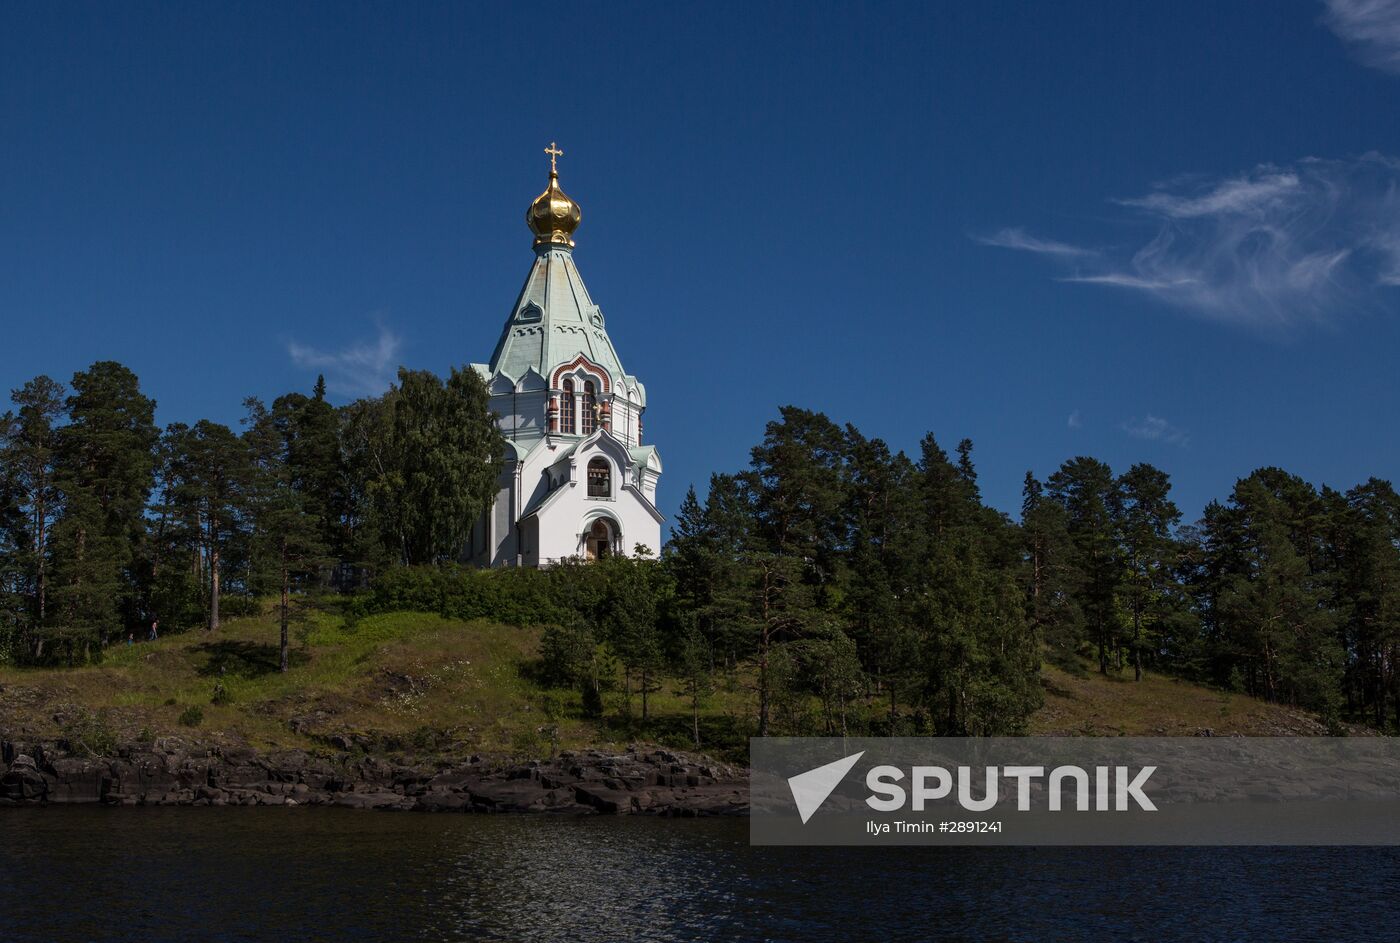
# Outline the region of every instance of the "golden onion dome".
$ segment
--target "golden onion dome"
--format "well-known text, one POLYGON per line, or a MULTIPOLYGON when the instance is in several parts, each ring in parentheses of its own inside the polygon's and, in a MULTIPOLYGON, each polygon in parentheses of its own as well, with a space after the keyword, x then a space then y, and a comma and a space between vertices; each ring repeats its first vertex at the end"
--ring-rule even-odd
POLYGON ((552 144, 544 151, 551 156, 551 168, 548 188, 532 202, 526 213, 527 224, 536 237, 534 243, 536 247, 543 245, 562 245, 572 247, 574 243, 572 237, 581 220, 581 210, 578 204, 563 192, 558 183, 557 158, 564 153, 552 144))

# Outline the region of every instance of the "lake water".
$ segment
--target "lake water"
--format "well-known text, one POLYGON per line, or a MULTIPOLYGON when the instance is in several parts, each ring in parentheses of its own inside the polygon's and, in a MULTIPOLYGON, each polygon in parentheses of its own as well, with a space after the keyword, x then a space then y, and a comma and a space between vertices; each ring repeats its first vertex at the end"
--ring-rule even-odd
POLYGON ((451 941, 910 940, 1400 940, 1400 849, 1124 849, 913 848, 899 849, 750 848, 746 821, 393 814, 317 808, 51 808, 0 810, 0 941, 25 941, 451 941))

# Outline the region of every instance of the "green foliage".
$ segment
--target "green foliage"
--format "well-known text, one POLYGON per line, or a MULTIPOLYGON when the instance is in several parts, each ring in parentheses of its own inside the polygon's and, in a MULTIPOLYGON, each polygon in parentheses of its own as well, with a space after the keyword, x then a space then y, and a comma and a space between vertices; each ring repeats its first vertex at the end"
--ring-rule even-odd
POLYGON ((104 757, 115 755, 117 747, 117 737, 108 724, 104 713, 81 710, 60 724, 61 735, 73 751, 81 751, 93 756, 104 757))
POLYGON ((140 392, 136 375, 118 363, 100 362, 74 375, 65 406, 69 422, 58 430, 54 478, 63 500, 63 510, 53 529, 53 601, 49 634, 70 660, 94 657, 94 647, 120 637, 126 615, 136 609, 139 595, 130 570, 136 546, 144 530, 145 501, 151 489, 157 431, 154 425, 154 402, 140 392))
POLYGON ((676 663, 676 675, 682 686, 683 693, 690 702, 692 717, 692 745, 696 750, 702 747, 700 724, 700 712, 715 689, 715 664, 713 651, 708 640, 695 626, 692 621, 683 634, 676 663))
POLYGON ((181 712, 177 719, 180 725, 188 727, 198 727, 203 723, 204 717, 204 713, 201 707, 194 705, 190 705, 181 712))
POLYGON ((1083 619, 1083 631, 1096 649, 1100 672, 1107 672, 1112 654, 1121 643, 1118 595, 1122 574, 1121 549, 1116 539, 1115 522, 1119 496, 1116 481, 1109 466, 1095 459, 1081 456, 1066 463, 1048 479, 1048 493, 1063 508, 1071 553, 1073 582, 1070 588, 1083 619))
POLYGON ((376 614, 409 611, 543 628, 538 673, 596 718, 615 700, 628 735, 648 727, 652 699, 678 688, 692 705, 691 729, 665 735, 700 739, 699 706, 716 689, 752 687, 757 732, 1017 733, 1039 701, 1038 662, 1043 655, 1065 665, 1088 653, 1104 675, 1164 670, 1316 711, 1334 725, 1346 718, 1400 730, 1400 500, 1390 483, 1373 479, 1343 494, 1270 467, 1253 472, 1195 525, 1183 527, 1166 472, 1139 463, 1120 476, 1098 459, 1076 456, 1042 482, 1027 473, 1019 526, 981 501, 972 441, 963 438, 951 456, 930 433, 912 458, 814 411, 784 406, 741 471, 712 475, 706 495, 687 493, 661 561, 620 558, 534 570, 479 571, 457 565, 471 529, 494 496, 503 448, 480 377, 468 369, 447 376, 403 370, 389 393, 338 408, 326 401, 325 384, 263 404, 251 399, 242 434, 207 420, 155 429, 154 404, 122 365, 101 361, 75 375, 69 388, 40 376, 11 393, 12 409, 0 418, 0 662, 78 665, 131 635, 144 641, 155 622, 163 636, 230 618, 256 619, 274 598, 282 673, 292 668, 292 629, 307 642, 325 630, 314 604, 333 590, 362 589, 344 608, 349 623, 372 635, 376 614))
POLYGON ((559 621, 565 610, 555 601, 556 594, 567 594, 568 590, 561 586, 568 576, 522 568, 484 570, 454 565, 443 566, 395 567, 386 570, 376 578, 367 592, 355 597, 351 605, 353 615, 400 611, 434 612, 445 617, 467 620, 485 618, 513 625, 542 625, 559 621))
POLYGON ((455 560, 465 546, 471 527, 493 498, 505 444, 487 408, 488 392, 475 371, 454 369, 445 383, 430 372, 399 369, 399 382, 380 400, 359 403, 352 416, 349 432, 352 473, 362 482, 368 510, 385 549, 402 564, 415 565, 455 560))
POLYGON ((739 477, 715 476, 704 506, 693 493, 686 498, 666 560, 674 575, 677 624, 688 626, 672 670, 693 679, 695 638, 726 661, 754 663, 758 693, 757 732, 844 734, 917 728, 948 734, 1018 732, 1039 702, 1038 643, 1024 612, 1019 580, 1022 565, 1015 528, 980 502, 970 440, 960 443, 955 464, 929 435, 916 464, 849 426, 843 431, 819 414, 784 408, 780 421, 771 423, 748 471, 739 477))
POLYGON ((1214 506, 1207 516, 1206 529, 1214 563, 1206 591, 1212 601, 1213 625, 1218 631, 1217 670, 1243 673, 1246 691, 1269 699, 1301 704, 1330 717, 1339 713, 1343 654, 1337 635, 1337 613, 1325 604, 1330 580, 1318 564, 1311 517, 1317 512, 1315 491, 1299 479, 1265 469, 1238 483, 1227 506, 1214 506))

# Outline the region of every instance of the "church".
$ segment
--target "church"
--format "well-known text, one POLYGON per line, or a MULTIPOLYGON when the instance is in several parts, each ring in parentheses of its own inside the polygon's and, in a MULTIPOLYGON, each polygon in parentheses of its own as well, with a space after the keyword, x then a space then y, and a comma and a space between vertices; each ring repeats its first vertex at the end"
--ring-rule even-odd
POLYGON ((570 558, 597 559, 611 554, 659 553, 663 517, 656 507, 656 488, 663 468, 656 447, 642 442, 647 390, 636 376, 626 373, 606 328, 604 314, 588 293, 574 259, 574 234, 581 220, 581 207, 560 188, 557 161, 562 152, 551 143, 549 185, 528 207, 525 219, 534 236, 534 259, 489 363, 471 365, 487 384, 492 411, 508 446, 493 506, 474 526, 466 556, 474 565, 539 567, 570 558))

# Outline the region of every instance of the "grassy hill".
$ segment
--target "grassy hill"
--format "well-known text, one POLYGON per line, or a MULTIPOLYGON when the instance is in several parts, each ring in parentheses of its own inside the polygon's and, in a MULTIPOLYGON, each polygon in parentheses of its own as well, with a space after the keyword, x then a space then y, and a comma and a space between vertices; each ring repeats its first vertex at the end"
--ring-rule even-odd
MULTIPOLYGON (((287 674, 278 671, 277 626, 273 616, 228 620, 215 635, 199 631, 110 649, 101 664, 68 669, 0 669, 0 735, 89 737, 101 742, 141 740, 173 735, 215 743, 244 743, 262 749, 332 746, 342 749, 397 750, 464 756, 476 753, 524 757, 547 755, 551 748, 624 745, 636 731, 619 724, 605 725, 582 718, 577 691, 545 688, 531 680, 540 631, 480 621, 466 623, 420 613, 373 615, 351 623, 324 611, 298 630, 287 674)), ((690 747, 690 706, 670 682, 649 696, 648 739, 678 747, 690 747)), ((702 737, 738 746, 750 709, 748 692, 732 687, 709 697, 702 718, 702 737)), ((633 710, 640 712, 640 698, 633 695, 633 710)))
MULTIPOLYGON (((1045 703, 1031 718, 1029 733, 1037 735, 1152 736, 1196 736, 1208 732, 1216 736, 1320 736, 1329 733, 1324 724, 1307 712, 1145 671, 1142 681, 1134 682, 1131 670, 1119 675, 1100 675, 1088 660, 1066 667, 1043 663, 1041 676, 1045 703)), ((1353 728, 1354 733, 1366 732, 1361 728, 1353 728)))
MULTIPOLYGON (((117 743, 175 735, 208 743, 245 744, 262 749, 332 747, 343 750, 404 751, 458 757, 477 753, 518 757, 544 756, 554 747, 619 746, 638 738, 677 747, 690 747, 690 704, 671 681, 650 696, 652 721, 643 731, 617 717, 604 724, 582 718, 577 691, 546 689, 531 678, 540 633, 486 622, 461 623, 431 615, 404 613, 371 616, 350 624, 334 613, 318 613, 298 631, 289 673, 278 672, 277 627, 272 616, 231 620, 214 636, 200 631, 111 649, 101 664, 71 669, 0 669, 0 736, 76 739, 98 752, 117 743)), ((1032 718, 1029 733, 1053 735, 1193 735, 1208 730, 1217 735, 1316 735, 1326 730, 1305 713, 1149 673, 1142 682, 1047 664, 1044 668, 1045 704, 1032 718)), ((701 717, 703 748, 740 760, 754 713, 754 694, 749 686, 734 678, 708 698, 701 717)), ((620 695, 610 695, 608 713, 621 715, 620 695)))

